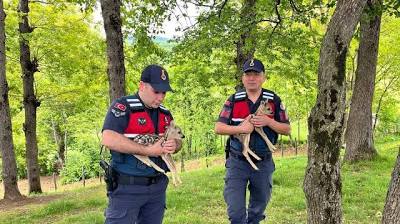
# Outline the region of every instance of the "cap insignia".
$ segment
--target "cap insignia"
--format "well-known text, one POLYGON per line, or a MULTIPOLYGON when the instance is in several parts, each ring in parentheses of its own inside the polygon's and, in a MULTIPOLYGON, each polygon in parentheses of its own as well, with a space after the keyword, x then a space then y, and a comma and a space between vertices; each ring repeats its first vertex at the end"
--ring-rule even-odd
POLYGON ((163 80, 166 80, 167 76, 166 78, 165 71, 163 70, 161 70, 161 74, 160 78, 163 80))
POLYGON ((249 65, 252 66, 254 66, 254 60, 253 59, 251 60, 249 65))

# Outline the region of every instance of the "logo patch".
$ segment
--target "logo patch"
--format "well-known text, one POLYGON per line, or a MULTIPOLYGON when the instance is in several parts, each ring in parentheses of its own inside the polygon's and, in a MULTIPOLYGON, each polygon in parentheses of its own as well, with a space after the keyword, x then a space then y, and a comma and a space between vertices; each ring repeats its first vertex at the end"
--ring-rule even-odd
POLYGON ((112 107, 111 112, 112 112, 114 116, 118 118, 119 117, 127 115, 126 114, 126 112, 124 112, 118 109, 119 110, 117 110, 113 108, 112 107))
POLYGON ((281 102, 280 106, 281 110, 285 110, 285 107, 283 103, 281 102))
POLYGON ((114 108, 116 108, 123 112, 126 110, 126 106, 120 103, 116 103, 114 106, 114 108))
POLYGON ((138 121, 139 125, 145 125, 146 123, 146 119, 144 118, 138 118, 138 121))
POLYGON ((223 109, 221 113, 220 112, 220 117, 222 117, 228 119, 229 119, 231 112, 229 109, 223 109))

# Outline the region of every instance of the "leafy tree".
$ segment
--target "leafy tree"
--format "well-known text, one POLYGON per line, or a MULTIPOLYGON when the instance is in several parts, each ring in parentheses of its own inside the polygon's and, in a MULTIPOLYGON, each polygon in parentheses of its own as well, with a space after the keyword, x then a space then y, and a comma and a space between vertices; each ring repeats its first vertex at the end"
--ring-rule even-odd
MULTIPOLYGON (((54 5, 36 3, 31 5, 32 9, 30 16, 37 27, 30 37, 32 50, 41 61, 39 68, 40 72, 35 74, 36 80, 36 94, 42 105, 38 111, 38 137, 40 170, 42 174, 50 174, 54 171, 56 159, 62 156, 59 151, 60 147, 54 139, 53 123, 60 127, 60 133, 64 138, 66 151, 64 156, 68 161, 68 151, 78 150, 90 154, 95 150, 97 158, 98 154, 99 141, 97 134, 101 130, 101 126, 107 106, 107 80, 103 72, 105 68, 104 43, 97 29, 88 25, 92 23, 90 13, 81 12, 76 6, 71 5, 61 8, 54 5), (87 150, 86 146, 96 147, 87 150), (81 144, 75 144, 78 140, 81 144)), ((23 117, 20 108, 22 93, 17 87, 22 85, 18 78, 19 69, 11 59, 9 68, 11 75, 11 91, 14 96, 11 100, 13 110, 13 121, 16 128, 14 132, 16 139, 16 147, 18 166, 18 174, 22 177, 26 176, 25 165, 23 151, 24 146, 22 129, 23 117)), ((18 38, 13 30, 9 28, 8 32, 9 40, 9 57, 14 59, 17 48, 18 38)), ((17 15, 10 10, 9 22, 10 26, 17 23, 17 15)), ((10 4, 9 8, 16 6, 10 4)))
POLYGON ((381 18, 381 4, 379 0, 370 0, 364 10, 363 16, 360 23, 360 43, 358 53, 357 66, 354 89, 352 95, 349 116, 347 123, 346 134, 346 150, 344 160, 352 162, 365 159, 370 159, 377 155, 377 152, 374 147, 372 124, 372 104, 373 100, 377 61, 379 41, 381 18))
POLYGON ((238 90, 244 88, 241 80, 242 74, 242 67, 246 60, 253 58, 256 46, 255 30, 256 26, 256 9, 255 11, 256 4, 256 0, 246 0, 242 6, 239 17, 240 23, 244 27, 238 32, 241 32, 239 39, 235 41, 236 47, 236 56, 234 60, 236 67, 236 72, 235 79, 237 82, 235 89, 238 90))
POLYGON ((23 86, 25 121, 23 128, 25 133, 26 145, 25 143, 26 151, 27 170, 29 186, 29 193, 41 193, 42 191, 40 181, 40 170, 38 162, 38 149, 36 127, 37 113, 37 109, 40 105, 40 101, 37 100, 34 87, 34 75, 38 70, 38 59, 34 56, 32 60, 28 38, 35 28, 30 26, 28 17, 29 9, 29 0, 20 0, 19 2, 18 11, 21 16, 19 24, 20 63, 22 72, 23 86))
POLYGON ((14 200, 21 198, 21 195, 17 183, 17 173, 13 139, 12 132, 12 127, 9 103, 8 94, 8 85, 6 77, 6 51, 5 42, 6 38, 5 33, 5 21, 6 15, 4 11, 3 5, 3 1, 0 0, 0 96, 1 94, 0 103, 0 146, 2 161, 0 165, 2 168, 2 179, 4 187, 4 198, 14 200))
POLYGON ((338 1, 336 9, 328 25, 326 33, 321 47, 318 74, 318 92, 316 104, 314 106, 309 117, 308 163, 305 176, 304 185, 304 190, 307 202, 308 223, 342 223, 341 190, 339 155, 343 127, 343 123, 345 104, 345 73, 346 57, 349 44, 366 2, 362 0, 356 1, 343 1, 338 1))
POLYGON ((120 0, 100 0, 101 5, 107 44, 107 48, 108 66, 107 71, 109 82, 109 90, 110 102, 116 99, 125 95, 125 70, 123 50, 123 38, 121 28, 122 24, 120 12, 121 2, 120 0))

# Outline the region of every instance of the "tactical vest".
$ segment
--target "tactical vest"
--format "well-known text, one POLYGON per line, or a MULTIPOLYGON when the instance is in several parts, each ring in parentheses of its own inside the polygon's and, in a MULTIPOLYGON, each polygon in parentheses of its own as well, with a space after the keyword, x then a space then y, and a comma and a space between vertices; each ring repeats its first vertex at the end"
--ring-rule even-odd
MULTIPOLYGON (((251 114, 250 107, 249 107, 247 95, 245 90, 240 90, 232 96, 233 102, 233 108, 231 113, 231 117, 229 125, 238 126, 247 116, 251 114)), ((251 133, 250 144, 250 148, 259 154, 262 154, 270 151, 267 145, 260 135, 254 131, 251 133)), ((265 89, 262 89, 262 100, 267 101, 269 104, 273 113, 272 115, 268 116, 273 119, 276 112, 276 98, 274 93, 265 89)), ((230 149, 241 152, 242 150, 242 144, 238 139, 231 135, 230 138, 230 149)), ((272 143, 276 144, 278 138, 278 134, 269 127, 263 127, 264 131, 272 143)))
MULTIPOLYGON (((123 98, 127 107, 130 108, 129 121, 128 125, 123 134, 127 136, 134 134, 134 135, 155 134, 160 134, 165 132, 166 128, 170 123, 172 119, 172 117, 169 111, 161 105, 159 106, 157 131, 155 130, 153 121, 148 113, 147 113, 143 104, 138 97, 134 95, 135 96, 128 96, 123 98)), ((128 175, 137 176, 155 176, 158 172, 153 168, 149 167, 140 161, 132 155, 121 153, 111 150, 112 160, 112 166, 120 173, 128 175)), ((156 163, 159 167, 165 170, 169 169, 160 157, 150 157, 150 159, 156 163)))

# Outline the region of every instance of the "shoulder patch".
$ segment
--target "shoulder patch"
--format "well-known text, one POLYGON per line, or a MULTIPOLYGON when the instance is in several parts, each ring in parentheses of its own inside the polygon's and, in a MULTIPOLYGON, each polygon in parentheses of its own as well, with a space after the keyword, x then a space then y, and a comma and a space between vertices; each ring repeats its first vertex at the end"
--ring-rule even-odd
POLYGON ((123 112, 126 111, 126 106, 120 103, 115 103, 114 106, 114 108, 118 109, 123 112))
POLYGON ((111 111, 112 112, 114 116, 118 118, 118 117, 125 116, 126 114, 126 112, 124 111, 122 111, 116 108, 112 108, 111 111))

